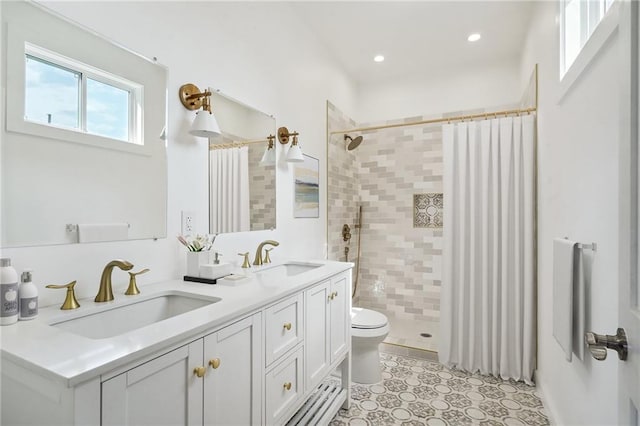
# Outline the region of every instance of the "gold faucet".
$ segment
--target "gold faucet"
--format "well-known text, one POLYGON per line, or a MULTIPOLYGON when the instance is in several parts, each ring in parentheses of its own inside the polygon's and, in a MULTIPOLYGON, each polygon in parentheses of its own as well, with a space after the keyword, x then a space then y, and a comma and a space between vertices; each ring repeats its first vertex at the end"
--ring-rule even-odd
POLYGON ((279 244, 280 243, 274 240, 266 240, 259 244, 259 245, 256 251, 255 257, 254 260, 253 265, 259 266, 263 264, 262 251, 263 247, 266 245, 278 246, 279 244))
POLYGON ((113 268, 116 266, 121 269, 125 271, 129 271, 133 268, 133 264, 127 261, 121 260, 113 260, 106 265, 102 273, 99 291, 94 300, 96 302, 105 302, 109 301, 114 300, 112 289, 112 279, 111 277, 113 268))
POLYGON ((67 310, 76 309, 80 307, 80 305, 77 300, 74 291, 74 286, 76 285, 76 281, 73 281, 65 285, 46 285, 46 288, 59 289, 66 288, 67 290, 66 296, 64 302, 60 308, 62 310, 67 310))

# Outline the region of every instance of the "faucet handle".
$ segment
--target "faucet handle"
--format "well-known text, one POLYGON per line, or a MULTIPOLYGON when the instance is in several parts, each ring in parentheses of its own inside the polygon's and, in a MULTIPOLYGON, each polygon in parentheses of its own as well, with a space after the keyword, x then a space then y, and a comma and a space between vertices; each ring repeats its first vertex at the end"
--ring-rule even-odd
POLYGON ((263 263, 271 263, 270 255, 270 251, 274 249, 272 248, 268 248, 270 249, 265 249, 265 257, 263 261, 263 263))
POLYGON ((146 268, 138 272, 128 272, 130 277, 129 284, 128 288, 124 294, 127 295, 135 295, 140 294, 140 291, 137 286, 136 277, 138 275, 140 275, 150 271, 150 269, 146 268))
POLYGON ((67 310, 76 309, 80 307, 80 305, 77 300, 75 296, 74 290, 74 286, 78 283, 75 280, 65 285, 47 285, 46 288, 57 289, 61 289, 66 288, 67 290, 66 296, 64 301, 60 309, 63 310, 67 310))
POLYGON ((244 252, 246 253, 238 253, 239 256, 244 256, 243 265, 242 263, 242 268, 250 268, 251 266, 249 259, 249 252, 244 252))

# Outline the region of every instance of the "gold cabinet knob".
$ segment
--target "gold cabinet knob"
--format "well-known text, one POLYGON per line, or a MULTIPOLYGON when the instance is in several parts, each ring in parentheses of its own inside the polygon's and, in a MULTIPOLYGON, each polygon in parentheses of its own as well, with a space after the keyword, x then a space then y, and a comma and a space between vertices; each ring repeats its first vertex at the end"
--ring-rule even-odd
POLYGON ((218 358, 214 358, 209 361, 209 365, 214 369, 217 369, 220 365, 220 359, 218 358))
POLYGON ((333 293, 332 293, 328 295, 328 299, 331 300, 333 300, 334 296, 333 297, 333 293))
POLYGON ((204 376, 206 372, 206 368, 202 366, 198 367, 195 367, 193 371, 195 375, 199 378, 205 377, 204 376))
POLYGON ((284 382, 283 388, 287 390, 288 391, 290 390, 292 385, 291 382, 286 382, 285 384, 284 382))
POLYGON ((336 297, 338 296, 338 292, 337 291, 333 293, 335 298, 336 297))
POLYGON ((291 323, 285 323, 283 326, 283 328, 287 330, 291 330, 291 326, 292 327, 291 323))

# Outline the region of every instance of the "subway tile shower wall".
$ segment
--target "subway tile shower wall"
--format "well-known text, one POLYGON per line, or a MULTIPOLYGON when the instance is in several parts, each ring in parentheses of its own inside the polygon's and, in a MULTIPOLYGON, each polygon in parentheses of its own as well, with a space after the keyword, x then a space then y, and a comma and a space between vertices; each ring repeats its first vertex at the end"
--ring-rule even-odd
MULTIPOLYGON (((414 228, 413 199, 416 193, 442 193, 442 126, 414 126, 363 132, 364 140, 356 150, 347 152, 342 134, 331 136, 329 144, 329 259, 344 260, 344 248, 348 243, 351 261, 357 260, 357 231, 354 227, 357 218, 358 206, 362 204, 363 216, 360 275, 355 305, 382 311, 396 318, 417 319, 438 324, 439 311, 442 249, 442 229, 414 228), (340 233, 344 222, 352 226, 352 239, 350 243, 343 242, 340 233)), ((329 105, 329 131, 354 127, 354 123, 333 105, 329 105)), ((425 119, 428 117, 411 117, 409 121, 425 119)), ((394 120, 385 124, 396 123, 406 120, 394 120)), ((386 123, 363 124, 363 126, 384 124, 386 123)))
POLYGON ((253 144, 249 145, 249 164, 254 165, 258 164, 258 167, 249 167, 250 203, 250 221, 252 230, 260 230, 269 229, 275 227, 276 221, 275 177, 275 165, 266 166, 259 163, 267 145, 267 141, 263 144, 253 144))

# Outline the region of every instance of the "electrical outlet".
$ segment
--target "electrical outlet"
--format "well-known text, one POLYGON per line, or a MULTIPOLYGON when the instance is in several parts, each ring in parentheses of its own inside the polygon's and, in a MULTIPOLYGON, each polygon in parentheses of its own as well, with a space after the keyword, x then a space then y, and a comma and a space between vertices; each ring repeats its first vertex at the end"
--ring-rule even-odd
POLYGON ((182 211, 182 219, 181 232, 183 235, 187 235, 193 233, 195 229, 195 211, 182 211))

